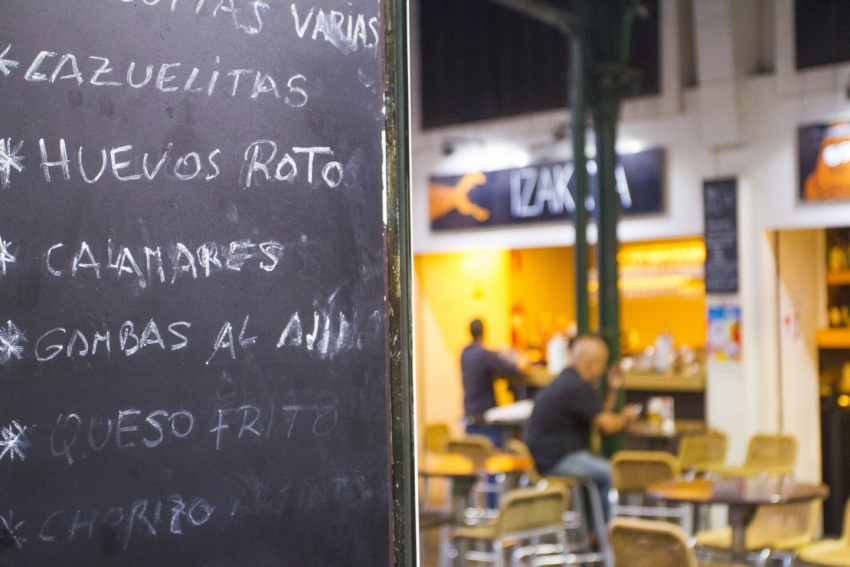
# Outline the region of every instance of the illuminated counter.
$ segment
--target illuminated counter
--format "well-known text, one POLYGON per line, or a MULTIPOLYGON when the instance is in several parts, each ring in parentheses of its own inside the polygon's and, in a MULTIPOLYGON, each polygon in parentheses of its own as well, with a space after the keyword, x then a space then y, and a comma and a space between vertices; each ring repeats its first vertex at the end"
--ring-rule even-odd
MULTIPOLYGON (((667 372, 643 371, 631 370, 624 373, 624 385, 627 403, 642 403, 645 407, 649 398, 655 396, 673 396, 675 405, 675 414, 677 418, 696 420, 705 420, 705 390, 706 376, 703 370, 687 376, 667 372)), ((548 385, 555 377, 549 374, 545 366, 533 366, 526 378, 525 385, 534 388, 542 388, 548 385)))

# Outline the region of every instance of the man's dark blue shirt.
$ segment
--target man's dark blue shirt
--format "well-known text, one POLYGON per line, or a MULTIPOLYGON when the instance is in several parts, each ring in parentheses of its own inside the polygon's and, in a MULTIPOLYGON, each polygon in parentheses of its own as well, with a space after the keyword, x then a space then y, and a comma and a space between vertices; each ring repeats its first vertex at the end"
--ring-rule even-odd
POLYGON ((479 416, 489 409, 496 406, 493 382, 499 376, 509 376, 522 374, 520 370, 514 365, 504 360, 495 353, 486 349, 478 341, 464 348, 461 355, 461 366, 464 391, 464 410, 466 416, 479 416))

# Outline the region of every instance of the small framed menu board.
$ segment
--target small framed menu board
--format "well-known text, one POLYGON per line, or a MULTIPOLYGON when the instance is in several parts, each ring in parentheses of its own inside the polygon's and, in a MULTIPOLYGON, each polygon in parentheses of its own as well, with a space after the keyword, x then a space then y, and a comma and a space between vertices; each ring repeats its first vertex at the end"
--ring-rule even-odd
POLYGON ((132 566, 386 566, 394 563, 394 532, 413 507, 398 498, 396 470, 408 430, 411 398, 397 392, 399 360, 410 354, 392 343, 406 324, 392 306, 402 292, 398 274, 399 211, 399 153, 396 53, 394 3, 375 0, 274 1, 268 0, 33 0, 4 3, 0 22, 0 386, 0 565, 132 566))
POLYGON ((705 242, 706 249, 705 270, 705 285, 707 293, 725 294, 738 292, 738 249, 737 226, 737 179, 727 179, 704 181, 705 242))

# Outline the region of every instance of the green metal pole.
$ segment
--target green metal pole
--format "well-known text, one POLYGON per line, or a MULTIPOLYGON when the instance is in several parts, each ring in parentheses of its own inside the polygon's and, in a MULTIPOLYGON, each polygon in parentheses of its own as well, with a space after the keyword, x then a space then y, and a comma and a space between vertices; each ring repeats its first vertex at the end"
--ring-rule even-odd
POLYGON ((574 262, 577 333, 580 337, 589 333, 588 263, 587 228, 587 210, 585 205, 588 181, 585 150, 586 142, 585 72, 583 39, 576 32, 570 36, 571 54, 571 83, 570 88, 574 175, 575 185, 575 210, 573 215, 575 232, 574 262))
POLYGON ((618 250, 617 225, 620 208, 619 196, 617 192, 615 170, 617 165, 616 144, 616 132, 620 101, 618 90, 619 73, 613 68, 602 68, 598 78, 599 84, 597 104, 593 105, 597 152, 597 167, 599 179, 599 215, 598 238, 599 302, 599 324, 600 334, 608 345, 611 363, 620 359, 620 332, 617 254, 618 250))
MULTIPOLYGON (((620 102, 619 83, 620 73, 616 66, 600 66, 596 88, 597 100, 593 106, 594 126, 596 134, 597 159, 599 182, 598 267, 599 273, 599 331, 609 348, 609 364, 617 363, 620 358, 620 331, 617 256, 618 249, 617 224, 620 208, 620 199, 616 189, 615 169, 617 165, 616 144, 616 132, 620 102)), ((602 435, 601 452, 609 457, 624 447, 621 435, 602 435)), ((621 391, 614 410, 619 413, 625 402, 625 393, 621 391)))

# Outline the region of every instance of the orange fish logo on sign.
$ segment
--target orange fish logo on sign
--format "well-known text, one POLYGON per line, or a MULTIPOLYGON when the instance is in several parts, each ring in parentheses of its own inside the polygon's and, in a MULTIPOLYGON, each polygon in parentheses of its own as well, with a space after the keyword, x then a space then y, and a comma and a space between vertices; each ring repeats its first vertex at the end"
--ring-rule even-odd
POLYGON ((805 181, 805 199, 810 200, 820 200, 850 198, 850 123, 844 122, 830 125, 821 143, 815 168, 807 177, 805 181))
POLYGON ((454 186, 450 186, 431 182, 429 186, 429 198, 430 218, 432 222, 446 215, 455 209, 462 215, 470 216, 480 223, 490 219, 490 211, 472 202, 468 196, 471 190, 486 183, 488 178, 482 173, 473 173, 462 176, 454 186))

